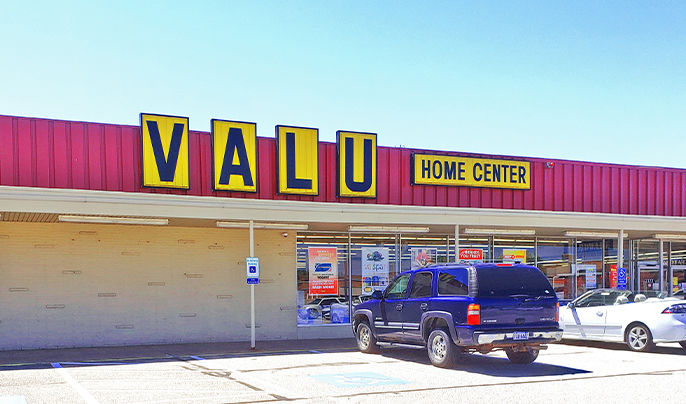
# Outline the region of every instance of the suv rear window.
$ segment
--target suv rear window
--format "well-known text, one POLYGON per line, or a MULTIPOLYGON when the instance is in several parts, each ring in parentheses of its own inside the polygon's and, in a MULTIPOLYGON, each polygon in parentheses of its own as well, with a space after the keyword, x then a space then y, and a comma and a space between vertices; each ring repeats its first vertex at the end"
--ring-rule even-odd
POLYGON ((457 269, 448 269, 440 271, 438 277, 438 295, 468 295, 468 270, 463 268, 457 269))
POLYGON ((505 267, 497 266, 491 267, 480 267, 477 271, 478 295, 484 297, 501 297, 515 295, 548 296, 555 296, 554 290, 546 277, 539 269, 532 267, 509 266, 505 267))

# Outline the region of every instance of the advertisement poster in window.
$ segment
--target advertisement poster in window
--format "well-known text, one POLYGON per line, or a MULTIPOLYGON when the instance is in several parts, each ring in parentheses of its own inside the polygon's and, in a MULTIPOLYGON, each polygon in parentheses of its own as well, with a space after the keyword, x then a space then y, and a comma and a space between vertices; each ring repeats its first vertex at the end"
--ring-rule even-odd
POLYGON ((462 261, 474 261, 483 262, 483 249, 467 248, 465 249, 459 249, 459 259, 462 261))
POLYGON ((503 263, 519 263, 526 264, 526 250, 512 249, 503 249, 503 263))
POLYGON ((411 256, 411 269, 415 269, 425 267, 436 263, 437 252, 437 248, 410 248, 411 256))
POLYGON ((337 247, 308 247, 309 286, 309 295, 338 295, 338 272, 337 247))
POLYGON ((389 279, 389 249, 386 247, 375 247, 371 248, 361 248, 362 258, 362 295, 370 295, 376 290, 384 290, 388 284, 389 279))
POLYGON ((594 289, 597 288, 597 276, 596 265, 578 265, 578 270, 585 272, 585 284, 586 290, 594 289))

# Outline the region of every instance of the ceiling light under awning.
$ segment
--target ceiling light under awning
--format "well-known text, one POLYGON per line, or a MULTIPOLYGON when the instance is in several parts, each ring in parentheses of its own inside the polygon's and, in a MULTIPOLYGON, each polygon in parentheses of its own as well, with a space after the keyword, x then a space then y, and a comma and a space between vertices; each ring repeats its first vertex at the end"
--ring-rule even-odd
MULTIPOLYGON (((590 238, 618 238, 620 233, 616 232, 605 232, 583 231, 565 231, 563 234, 567 237, 590 238)), ((628 234, 624 232, 624 238, 628 238, 628 234)))
POLYGON ((356 226, 352 225, 347 229, 351 232, 359 232, 382 233, 429 233, 429 227, 422 227, 400 226, 356 226))
POLYGON ((653 233, 652 238, 656 239, 671 240, 679 240, 686 241, 686 234, 663 234, 657 233, 659 234, 654 234, 653 233))
POLYGON ((467 228, 462 232, 465 234, 481 234, 504 235, 529 235, 534 236, 536 233, 534 229, 513 229, 491 228, 467 228))
POLYGON ((139 218, 123 217, 92 216, 67 215, 59 215, 58 218, 59 222, 81 223, 104 224, 120 224, 143 225, 168 225, 168 219, 139 218))
MULTIPOLYGON (((310 226, 307 224, 279 223, 253 222, 253 229, 261 229, 284 230, 307 230, 310 226)), ((216 226, 220 228, 250 228, 250 222, 241 222, 221 221, 217 221, 216 226)))

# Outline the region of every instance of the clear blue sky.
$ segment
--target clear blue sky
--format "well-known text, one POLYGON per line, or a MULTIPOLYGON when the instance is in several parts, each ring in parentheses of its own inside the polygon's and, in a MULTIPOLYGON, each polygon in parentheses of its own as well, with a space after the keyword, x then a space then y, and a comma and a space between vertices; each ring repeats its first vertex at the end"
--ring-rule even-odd
POLYGON ((377 132, 380 145, 649 165, 686 167, 686 1, 417 1, 413 2, 335 1, 305 2, 293 1, 194 2, 4 2, 0 19, 0 114, 131 124, 138 124, 138 113, 149 112, 189 116, 191 129, 208 130, 211 117, 258 122, 258 135, 274 137, 274 124, 318 127, 321 140, 333 141, 337 129, 377 132))

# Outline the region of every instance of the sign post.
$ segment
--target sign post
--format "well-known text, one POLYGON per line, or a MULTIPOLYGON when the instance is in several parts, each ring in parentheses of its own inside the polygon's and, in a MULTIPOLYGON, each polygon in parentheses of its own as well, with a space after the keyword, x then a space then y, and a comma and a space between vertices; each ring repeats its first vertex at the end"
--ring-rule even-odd
POLYGON ((246 280, 248 285, 259 284, 259 258, 255 257, 246 257, 246 280))

